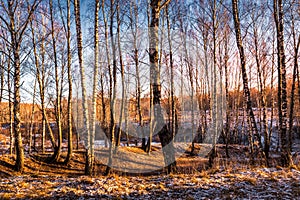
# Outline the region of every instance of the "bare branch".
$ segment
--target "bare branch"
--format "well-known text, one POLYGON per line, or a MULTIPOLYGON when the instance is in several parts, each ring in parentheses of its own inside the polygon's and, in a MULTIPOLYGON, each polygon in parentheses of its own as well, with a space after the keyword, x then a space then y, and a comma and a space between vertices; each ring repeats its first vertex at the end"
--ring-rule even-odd
POLYGON ((8 29, 10 28, 8 27, 10 27, 8 22, 6 21, 2 15, 0 15, 0 19, 4 22, 8 29))
POLYGON ((31 19, 31 17, 37 7, 42 1, 43 0, 35 0, 32 6, 31 7, 26 20, 20 28, 21 29, 18 40, 22 40, 21 39, 26 29, 28 24, 31 19))
POLYGON ((167 5, 171 2, 171 0, 167 0, 159 7, 159 11, 160 11, 167 5))

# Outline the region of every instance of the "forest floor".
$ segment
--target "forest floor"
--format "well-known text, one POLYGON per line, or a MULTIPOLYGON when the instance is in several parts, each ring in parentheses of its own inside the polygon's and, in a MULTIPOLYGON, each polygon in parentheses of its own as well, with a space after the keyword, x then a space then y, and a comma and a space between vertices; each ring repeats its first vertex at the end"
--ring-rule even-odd
MULTIPOLYGON (((72 160, 67 167, 61 163, 48 163, 44 161, 51 154, 35 154, 27 155, 25 159, 25 169, 23 174, 17 173, 13 171, 14 157, 6 154, 1 154, 0 159, 0 199, 191 199, 300 199, 300 169, 299 156, 295 161, 296 165, 291 168, 282 168, 277 165, 278 156, 274 152, 271 161, 271 167, 265 167, 261 159, 256 160, 255 166, 249 164, 247 152, 247 147, 238 145, 229 145, 230 158, 226 158, 224 146, 218 144, 218 150, 219 154, 213 168, 207 169, 207 158, 199 156, 200 149, 204 149, 202 145, 196 144, 196 151, 197 155, 191 156, 187 153, 182 153, 177 160, 178 172, 168 175, 162 170, 157 170, 153 172, 141 173, 138 169, 136 174, 129 171, 123 170, 117 164, 109 176, 103 176, 106 161, 96 155, 96 162, 93 176, 84 176, 84 155, 82 151, 75 151, 72 160)), ((143 165, 158 166, 161 162, 159 156, 156 152, 159 152, 159 147, 154 146, 153 151, 150 155, 144 153, 140 148, 134 147, 120 147, 118 152, 121 152, 122 158, 131 158, 133 152, 137 161, 141 161, 143 165), (146 158, 147 156, 152 158, 149 164, 146 158)), ((139 168, 138 164, 131 164, 126 163, 125 168, 139 168)), ((106 151, 102 149, 97 152, 104 155, 106 151)), ((64 151, 62 155, 62 161, 65 156, 64 151)), ((115 158, 118 159, 118 153, 115 158)))

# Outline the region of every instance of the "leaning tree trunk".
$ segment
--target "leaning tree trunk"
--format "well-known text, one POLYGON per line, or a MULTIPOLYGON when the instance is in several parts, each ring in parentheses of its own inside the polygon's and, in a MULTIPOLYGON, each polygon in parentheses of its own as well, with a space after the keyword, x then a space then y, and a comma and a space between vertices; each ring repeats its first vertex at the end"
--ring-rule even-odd
MULTIPOLYGON (((252 103, 250 91, 248 84, 248 80, 246 68, 246 60, 242 39, 240 27, 239 11, 238 10, 237 0, 232 0, 232 5, 234 22, 236 37, 236 41, 240 56, 241 67, 243 84, 243 88, 246 106, 247 114, 250 119, 250 138, 251 142, 253 140, 252 135, 254 132, 254 136, 258 137, 258 131, 253 110, 252 107, 252 103)), ((261 139, 257 138, 259 143, 260 148, 262 149, 261 139)), ((253 156, 254 151, 252 148, 251 150, 252 158, 253 156)))
MULTIPOLYGON (((34 59, 36 70, 36 79, 38 83, 40 96, 41 105, 42 119, 42 151, 44 154, 45 150, 45 143, 46 123, 47 119, 46 115, 45 100, 45 56, 44 39, 41 40, 41 57, 42 55, 41 62, 41 71, 43 72, 40 72, 40 66, 37 51, 37 47, 34 30, 33 23, 31 20, 31 27, 32 41, 33 47, 34 59)), ((51 141, 52 146, 55 150, 56 146, 54 138, 51 127, 50 127, 48 123, 49 134, 51 141)), ((43 32, 45 32, 45 30, 43 27, 43 32)))

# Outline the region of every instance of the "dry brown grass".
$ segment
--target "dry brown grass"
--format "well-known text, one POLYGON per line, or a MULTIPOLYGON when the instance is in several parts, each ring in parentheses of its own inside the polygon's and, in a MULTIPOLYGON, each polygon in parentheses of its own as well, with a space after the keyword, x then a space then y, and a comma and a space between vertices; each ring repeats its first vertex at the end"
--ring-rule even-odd
POLYGON ((257 183, 257 179, 256 178, 248 177, 244 177, 243 181, 245 181, 251 183, 252 185, 256 185, 257 183))
MULTIPOLYGON (((84 156, 82 152, 76 152, 72 161, 68 167, 58 163, 54 163, 50 164, 34 158, 26 158, 26 165, 25 174, 20 177, 16 176, 9 166, 14 163, 14 158, 8 156, 3 159, 8 166, 4 167, 0 166, 0 170, 10 170, 13 182, 7 177, 5 182, 0 183, 0 190, 5 191, 0 194, 0 199, 23 198, 31 199, 38 198, 72 198, 77 199, 80 197, 103 198, 103 194, 112 196, 104 196, 104 198, 121 199, 125 197, 130 197, 135 198, 134 194, 141 199, 145 197, 161 197, 177 192, 181 193, 175 197, 185 199, 199 199, 194 194, 199 191, 204 191, 201 195, 211 195, 210 198, 218 197, 227 198, 249 198, 248 191, 255 195, 255 191, 262 191, 261 187, 272 187, 276 192, 276 187, 279 188, 284 184, 290 184, 294 196, 300 196, 299 184, 297 180, 299 176, 295 170, 296 169, 251 167, 242 165, 235 159, 231 161, 227 159, 225 168, 223 165, 220 158, 216 158, 221 162, 216 162, 215 168, 207 169, 204 160, 196 157, 184 156, 179 159, 178 165, 180 170, 179 173, 174 173, 167 175, 162 171, 157 175, 149 175, 145 176, 135 175, 123 175, 117 171, 113 171, 109 176, 102 176, 101 174, 104 170, 103 166, 97 164, 95 171, 97 175, 92 177, 83 175, 84 163, 84 156), (204 165, 203 169, 196 165, 195 161, 199 161, 200 165, 204 165), (193 173, 192 175, 184 172, 188 172, 193 173)), ((138 152, 144 156, 143 152, 136 148, 132 148, 130 151, 138 152)), ((43 154, 42 158, 48 157, 43 154)))
MULTIPOLYGON (((219 155, 215 160, 213 167, 214 168, 208 169, 207 166, 208 159, 200 156, 190 156, 188 152, 181 155, 177 160, 177 174, 192 174, 203 173, 204 170, 209 174, 214 174, 224 170, 233 173, 237 170, 246 170, 253 169, 258 166, 251 166, 244 150, 243 147, 235 145, 230 146, 229 150, 231 157, 227 159, 224 153, 224 146, 220 145, 218 148, 219 155)), ((146 168, 150 173, 146 173, 146 175, 151 175, 151 170, 154 169, 153 173, 157 174, 164 173, 163 168, 163 156, 159 147, 154 146, 150 156, 140 148, 136 147, 120 147, 118 153, 114 155, 113 168, 112 174, 125 175, 131 176, 134 175, 145 175, 142 171, 146 168)), ((51 154, 40 154, 25 158, 25 168, 24 173, 32 176, 47 175, 77 176, 84 174, 84 167, 85 159, 83 151, 75 151, 73 158, 70 164, 66 166, 61 163, 49 163, 45 162, 51 154)), ((5 177, 19 175, 21 175, 13 171, 13 167, 15 160, 14 156, 2 155, 0 158, 0 177, 5 177)), ((105 166, 107 162, 108 152, 106 149, 97 150, 95 170, 94 171, 96 176, 104 174, 105 166)), ((196 145, 197 152, 201 150, 201 145, 197 144, 196 145)), ((292 166, 290 169, 299 170, 298 166, 292 166)), ((278 165, 273 165, 279 170, 283 169, 278 165)), ((62 153, 62 160, 66 155, 65 151, 62 153)), ((280 176, 284 177, 289 176, 283 174, 280 176)))

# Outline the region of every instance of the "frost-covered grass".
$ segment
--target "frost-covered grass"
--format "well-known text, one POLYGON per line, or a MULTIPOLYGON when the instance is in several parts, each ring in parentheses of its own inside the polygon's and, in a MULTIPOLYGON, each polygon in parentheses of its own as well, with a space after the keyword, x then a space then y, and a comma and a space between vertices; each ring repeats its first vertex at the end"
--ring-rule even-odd
POLYGON ((234 173, 226 170, 222 171, 208 171, 189 174, 154 175, 145 177, 139 176, 120 176, 115 174, 110 176, 98 176, 94 177, 78 176, 74 177, 46 175, 30 176, 26 175, 0 179, 0 199, 4 198, 8 199, 15 198, 43 198, 52 199, 65 198, 69 199, 88 198, 137 199, 217 199, 225 199, 230 198, 245 199, 296 199, 300 197, 300 172, 293 169, 263 168, 254 168, 251 170, 239 170, 234 173))
MULTIPOLYGON (((101 157, 97 157, 94 171, 95 175, 91 177, 84 176, 84 151, 75 151, 71 162, 67 167, 60 163, 48 163, 44 161, 51 153, 41 154, 26 155, 25 162, 25 169, 23 174, 14 172, 12 168, 15 160, 14 156, 10 156, 6 154, 0 155, 0 199, 57 199, 61 198, 66 199, 87 199, 91 198, 98 199, 104 198, 115 199, 300 199, 300 163, 290 168, 282 168, 278 166, 278 153, 272 151, 270 162, 272 167, 265 167, 264 161, 257 155, 255 165, 250 165, 248 150, 247 146, 237 145, 229 145, 230 158, 225 157, 225 152, 224 145, 218 145, 218 156, 215 161, 213 168, 207 169, 207 158, 199 156, 201 153, 201 149, 205 149, 205 145, 196 144, 195 155, 189 155, 189 148, 177 159, 178 172, 168 175, 162 170, 158 170, 154 173, 140 174, 129 173, 119 170, 113 170, 111 176, 103 176, 106 161, 101 159, 101 157)), ((140 149, 136 147, 119 147, 120 154, 115 155, 115 159, 131 158, 133 152, 136 160, 140 160, 144 165, 161 165, 160 160, 159 147, 155 146, 152 153, 149 156, 140 149), (155 159, 144 159, 151 156, 155 157, 155 159)), ((127 161, 126 167, 137 167, 133 162, 131 163, 127 161)), ((63 151, 62 158, 66 156, 63 151)), ((102 153, 108 152, 103 149, 102 153)), ((123 166, 118 166, 119 169, 123 166)))

